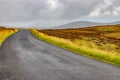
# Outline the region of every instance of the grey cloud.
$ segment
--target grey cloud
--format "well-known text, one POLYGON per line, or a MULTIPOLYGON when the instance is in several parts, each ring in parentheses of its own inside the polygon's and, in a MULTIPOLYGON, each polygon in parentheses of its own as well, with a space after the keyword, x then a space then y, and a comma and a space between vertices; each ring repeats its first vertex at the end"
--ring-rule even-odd
POLYGON ((39 15, 38 16, 38 11, 41 10, 41 11, 47 8, 46 3, 45 1, 41 0, 0 0, 0 21, 4 21, 2 22, 9 21, 19 21, 33 19, 37 18, 39 15))
POLYGON ((93 12, 92 10, 91 13, 90 12, 89 16, 94 17, 111 17, 120 16, 120 1, 118 0, 104 0, 104 1, 94 8, 93 12))
POLYGON ((45 19, 49 18, 54 19, 70 19, 68 18, 72 19, 75 18, 88 14, 90 11, 94 6, 94 4, 96 5, 101 1, 99 0, 91 0, 89 3, 85 0, 0 0, 0 12, 1 10, 0 16, 0 20, 1 22, 8 21, 13 21, 15 20, 19 21, 33 19, 33 20, 36 19, 45 19), (56 5, 56 9, 55 10, 51 10, 50 7, 50 5, 48 5, 48 1, 56 2, 55 3, 51 5, 56 5))
POLYGON ((101 15, 104 16, 106 16, 112 13, 112 14, 116 14, 118 17, 120 13, 120 2, 119 0, 0 0, 0 23, 11 22, 19 22, 30 21, 39 20, 43 21, 48 20, 54 21, 59 20, 71 20, 86 16, 96 17, 95 16, 96 12, 97 14, 97 16, 101 17, 101 15), (106 4, 109 3, 111 1, 111 3, 110 5, 106 4), (105 10, 103 6, 106 6, 106 8, 105 10), (100 7, 100 11, 99 9, 100 7), (108 2, 105 2, 106 1, 108 2), (92 15, 94 16, 91 16, 92 15))
POLYGON ((72 19, 87 15, 88 14, 89 14, 92 9, 101 2, 103 1, 101 0, 90 0, 92 1, 84 0, 64 0, 60 1, 64 4, 64 9, 62 10, 64 10, 61 16, 63 17, 61 18, 63 18, 70 19, 68 18, 72 19))

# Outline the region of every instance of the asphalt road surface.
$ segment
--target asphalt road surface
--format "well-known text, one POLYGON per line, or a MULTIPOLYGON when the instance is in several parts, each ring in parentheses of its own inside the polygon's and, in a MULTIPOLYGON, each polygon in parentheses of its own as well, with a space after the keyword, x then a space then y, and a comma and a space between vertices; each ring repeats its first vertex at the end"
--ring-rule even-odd
POLYGON ((0 80, 120 80, 120 68, 107 64, 90 59, 79 55, 73 54, 73 53, 57 47, 51 45, 39 40, 32 36, 30 32, 27 30, 20 30, 18 33, 7 39, 3 45, 0 49, 0 80))

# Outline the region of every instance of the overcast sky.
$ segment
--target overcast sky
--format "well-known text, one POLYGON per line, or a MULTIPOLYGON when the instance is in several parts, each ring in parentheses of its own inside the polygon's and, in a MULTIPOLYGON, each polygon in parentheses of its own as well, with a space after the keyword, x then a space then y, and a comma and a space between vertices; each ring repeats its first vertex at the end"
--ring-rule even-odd
POLYGON ((53 26, 66 23, 73 21, 85 21, 85 20, 89 21, 106 22, 115 21, 120 20, 120 0, 0 0, 0 25, 4 25, 29 26, 43 26, 41 27, 48 26, 53 26))

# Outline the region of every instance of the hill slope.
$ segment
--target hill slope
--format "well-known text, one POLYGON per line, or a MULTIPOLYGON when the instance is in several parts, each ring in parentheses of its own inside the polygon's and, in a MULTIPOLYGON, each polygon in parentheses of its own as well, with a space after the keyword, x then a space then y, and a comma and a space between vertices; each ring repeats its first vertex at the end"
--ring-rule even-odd
POLYGON ((82 27, 95 26, 103 25, 107 25, 120 24, 119 20, 118 22, 106 23, 99 23, 86 21, 76 21, 78 22, 73 22, 66 24, 58 26, 52 27, 53 28, 63 29, 66 28, 78 28, 82 27))

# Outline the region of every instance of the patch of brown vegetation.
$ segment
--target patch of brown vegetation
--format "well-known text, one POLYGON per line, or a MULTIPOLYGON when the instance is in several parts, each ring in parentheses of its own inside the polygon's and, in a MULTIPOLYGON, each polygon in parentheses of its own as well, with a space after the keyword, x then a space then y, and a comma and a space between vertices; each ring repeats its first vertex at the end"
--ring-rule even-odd
POLYGON ((120 25, 105 25, 107 26, 102 26, 88 27, 84 28, 68 29, 52 29, 38 30, 41 32, 51 36, 55 36, 58 37, 72 40, 77 39, 81 39, 94 42, 96 45, 100 46, 110 43, 110 44, 114 44, 118 46, 118 47, 116 48, 120 50, 120 25))

